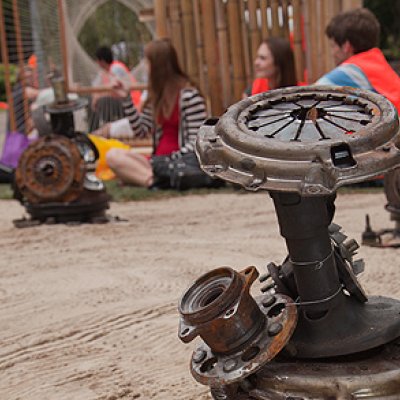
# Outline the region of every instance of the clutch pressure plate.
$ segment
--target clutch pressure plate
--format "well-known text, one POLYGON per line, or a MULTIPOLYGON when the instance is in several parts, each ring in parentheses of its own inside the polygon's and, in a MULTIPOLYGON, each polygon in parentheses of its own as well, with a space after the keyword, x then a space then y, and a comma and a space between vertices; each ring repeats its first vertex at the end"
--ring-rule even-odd
POLYGON ((197 150, 204 170, 211 175, 239 184, 250 190, 262 189, 297 192, 304 196, 321 195, 333 193, 339 187, 345 184, 362 181, 391 169, 400 162, 400 140, 395 138, 399 125, 396 110, 392 104, 381 96, 366 91, 345 87, 316 86, 287 88, 261 94, 251 97, 231 106, 221 118, 208 120, 200 130, 197 150))

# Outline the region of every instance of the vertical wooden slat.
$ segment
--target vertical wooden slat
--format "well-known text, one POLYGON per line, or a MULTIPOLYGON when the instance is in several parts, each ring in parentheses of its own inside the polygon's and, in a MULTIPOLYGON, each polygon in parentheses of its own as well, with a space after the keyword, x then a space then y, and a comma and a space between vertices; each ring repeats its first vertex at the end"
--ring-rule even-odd
POLYGON ((240 26, 237 27, 241 34, 242 45, 243 47, 242 51, 244 64, 244 69, 245 79, 247 86, 252 81, 253 77, 253 63, 254 59, 252 58, 249 43, 249 33, 247 24, 245 18, 246 7, 245 0, 240 0, 240 26))
POLYGON ((68 61, 67 51, 66 30, 65 23, 64 4, 64 0, 58 0, 58 11, 59 21, 60 37, 62 57, 63 66, 64 84, 64 92, 67 94, 69 90, 70 80, 69 82, 68 61))
POLYGON ((196 39, 195 45, 198 63, 199 65, 199 79, 198 83, 201 90, 205 95, 206 91, 206 86, 204 70, 204 60, 203 47, 202 30, 202 26, 200 9, 199 0, 192 0, 194 21, 195 35, 195 41, 196 39))
POLYGON ((171 26, 171 40, 177 52, 179 61, 185 70, 186 69, 185 56, 183 43, 181 17, 180 0, 169 0, 169 10, 171 26))
POLYGON ((203 24, 204 46, 207 65, 207 71, 209 88, 209 92, 211 103, 211 110, 213 115, 220 115, 223 110, 221 92, 221 85, 218 68, 217 45, 217 40, 215 28, 215 21, 214 0, 201 0, 201 7, 203 24))
POLYGON ((260 0, 261 23, 261 30, 262 40, 268 39, 269 35, 269 31, 267 14, 268 4, 267 0, 260 0))
POLYGON ((21 34, 20 18, 19 13, 18 4, 17 0, 13 0, 12 2, 13 16, 15 33, 17 54, 18 61, 20 72, 20 81, 22 90, 23 104, 23 112, 24 118, 25 134, 30 133, 27 131, 28 127, 27 123, 29 119, 29 105, 25 90, 26 86, 26 82, 24 69, 25 67, 23 50, 21 34))
POLYGON ((5 21, 3 11, 3 2, 4 1, 0 0, 0 36, 1 48, 2 60, 4 67, 6 96, 9 109, 10 130, 13 132, 16 130, 15 113, 13 112, 14 108, 14 103, 12 94, 12 90, 10 80, 10 76, 9 57, 7 43, 7 39, 5 27, 5 21))
POLYGON ((302 19, 301 0, 292 0, 293 14, 293 28, 294 50, 296 68, 296 72, 297 80, 300 82, 304 81, 305 60, 303 46, 303 38, 302 23, 302 19))
POLYGON ((363 1, 361 0, 342 0, 342 11, 346 11, 352 9, 362 7, 363 3, 363 1))
POLYGON ((186 55, 186 71, 192 81, 194 81, 197 85, 199 82, 198 69, 198 63, 196 55, 196 50, 194 45, 195 41, 195 32, 193 28, 194 23, 193 14, 193 7, 192 0, 181 0, 182 19, 183 37, 184 52, 186 55))
POLYGON ((280 36, 281 34, 281 30, 279 24, 279 19, 278 15, 279 9, 279 1, 277 0, 271 0, 270 4, 271 4, 272 24, 272 28, 271 30, 272 36, 280 36))
POLYGON ((283 17, 283 25, 282 30, 283 28, 283 34, 286 39, 289 40, 290 33, 289 24, 289 16, 288 9, 290 1, 286 0, 281 0, 282 13, 283 17))
POLYGON ((223 97, 223 105, 225 109, 230 103, 232 95, 232 83, 230 71, 230 64, 229 51, 228 36, 226 18, 226 6, 224 2, 220 0, 217 0, 215 3, 217 31, 219 50, 220 62, 220 73, 222 85, 223 97))
POLYGON ((254 60, 261 40, 260 33, 259 28, 258 30, 257 13, 258 4, 257 0, 248 0, 249 25, 251 50, 251 59, 254 60))
POLYGON ((243 62, 243 50, 241 38, 241 31, 239 28, 241 23, 240 14, 240 5, 238 0, 229 0, 227 7, 229 23, 230 45, 233 69, 233 94, 234 96, 232 100, 237 101, 241 99, 243 91, 244 91, 246 84, 243 62))
POLYGON ((156 38, 163 38, 168 37, 167 20, 167 4, 165 0, 154 0, 155 23, 156 27, 156 38))

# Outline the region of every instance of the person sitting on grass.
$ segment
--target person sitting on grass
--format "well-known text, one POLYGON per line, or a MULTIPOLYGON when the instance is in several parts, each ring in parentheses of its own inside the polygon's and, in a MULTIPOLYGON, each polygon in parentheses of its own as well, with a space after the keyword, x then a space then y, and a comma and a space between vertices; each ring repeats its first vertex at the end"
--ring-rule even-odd
POLYGON ((149 78, 148 97, 140 114, 134 106, 128 93, 123 89, 123 85, 118 85, 115 90, 115 94, 124 98, 123 102, 125 114, 128 118, 131 130, 127 129, 124 135, 117 121, 104 126, 94 133, 103 137, 124 140, 135 138, 143 138, 153 135, 153 153, 151 157, 147 158, 131 149, 110 149, 106 155, 107 163, 117 177, 124 183, 150 188, 157 186, 165 188, 168 184, 163 177, 157 161, 162 157, 164 166, 168 163, 168 159, 175 160, 190 152, 194 152, 194 148, 199 128, 207 117, 205 101, 199 91, 184 72, 179 65, 176 51, 168 39, 161 39, 150 42, 145 48, 145 57, 147 61, 149 70, 149 78))

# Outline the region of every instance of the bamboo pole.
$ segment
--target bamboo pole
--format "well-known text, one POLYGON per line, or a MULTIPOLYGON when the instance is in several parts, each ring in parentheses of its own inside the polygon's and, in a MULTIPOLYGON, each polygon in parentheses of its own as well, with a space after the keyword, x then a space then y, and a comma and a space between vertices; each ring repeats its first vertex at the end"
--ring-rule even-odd
MULTIPOLYGON (((243 49, 242 51, 244 63, 243 65, 246 85, 248 85, 252 82, 253 76, 253 61, 249 45, 249 36, 247 28, 247 24, 245 20, 245 13, 246 9, 245 4, 245 0, 240 0, 240 17, 239 19, 241 25, 236 28, 241 32, 241 36, 243 49)), ((233 60, 233 54, 232 57, 233 60)))
POLYGON ((257 0, 248 0, 249 27, 250 34, 251 54, 251 59, 254 60, 256 56, 257 52, 259 46, 261 41, 260 32, 258 28, 257 15, 257 9, 258 4, 257 0))
POLYGON ((267 0, 260 0, 261 23, 261 28, 262 40, 263 40, 267 39, 270 35, 269 36, 268 17, 267 19, 268 4, 267 0))
POLYGON ((232 82, 230 76, 230 64, 229 53, 228 36, 226 18, 225 20, 226 12, 226 7, 224 2, 217 0, 215 4, 217 31, 219 49, 220 59, 220 72, 222 85, 223 99, 223 104, 224 108, 229 106, 232 95, 232 82))
POLYGON ((182 29, 180 4, 179 0, 170 0, 169 3, 170 16, 171 28, 171 40, 177 52, 179 61, 185 70, 186 66, 185 60, 186 60, 183 44, 182 29))
POLYGON ((0 0, 0 35, 1 47, 2 59, 4 67, 5 79, 5 86, 6 92, 7 102, 9 106, 9 114, 10 128, 11 132, 15 132, 16 128, 15 116, 14 109, 14 102, 12 94, 12 90, 10 80, 9 56, 8 54, 7 39, 5 27, 5 21, 3 11, 3 2, 4 1, 0 0))
POLYGON ((63 0, 58 0, 58 8, 60 36, 61 47, 63 67, 64 83, 64 90, 67 95, 70 82, 69 80, 68 65, 67 47, 66 36, 65 18, 64 9, 64 4, 63 0))
POLYGON ((227 4, 228 17, 229 23, 230 45, 233 69, 233 92, 234 96, 233 101, 237 101, 241 99, 244 90, 246 85, 243 62, 242 61, 244 56, 243 51, 242 42, 240 36, 240 31, 239 27, 241 22, 239 13, 240 11, 240 5, 238 0, 230 0, 227 4))
POLYGON ((204 72, 204 61, 203 48, 202 31, 202 27, 200 11, 199 0, 192 0, 193 9, 195 34, 196 46, 196 50, 197 58, 199 66, 199 85, 202 92, 206 94, 206 84, 204 72))
POLYGON ((182 20, 183 39, 184 51, 186 55, 186 71, 191 79, 198 84, 199 80, 198 71, 199 70, 198 65, 196 54, 196 50, 194 45, 195 41, 195 33, 193 29, 194 22, 193 15, 193 5, 192 0, 181 0, 182 20))
POLYGON ((203 25, 204 44, 207 67, 208 80, 209 86, 209 92, 211 104, 211 111, 213 115, 220 115, 223 110, 221 92, 221 83, 218 69, 217 44, 217 38, 215 28, 215 19, 214 0, 201 0, 201 6, 203 25))
POLYGON ((271 4, 272 24, 272 28, 271 30, 272 36, 281 36, 281 30, 279 24, 279 19, 278 15, 279 9, 279 4, 278 0, 271 0, 270 4, 271 4))
POLYGON ((13 0, 12 3, 13 16, 16 42, 17 55, 20 73, 19 76, 22 90, 23 106, 24 124, 25 130, 24 134, 29 134, 28 130, 29 128, 28 124, 30 113, 29 108, 29 104, 28 100, 26 96, 26 88, 27 84, 24 69, 25 67, 22 42, 21 35, 21 31, 19 11, 18 7, 17 0, 13 0))
POLYGON ((300 82, 304 81, 304 75, 305 63, 303 47, 303 40, 302 21, 301 0, 292 0, 293 14, 293 30, 294 46, 294 50, 296 70, 297 81, 300 82))
POLYGON ((289 26, 289 16, 288 12, 289 2, 288 0, 281 0, 282 14, 283 20, 283 24, 282 28, 284 37, 288 40, 289 40, 290 33, 289 26))
POLYGON ((154 0, 155 23, 156 27, 156 38, 160 39, 163 38, 168 37, 167 20, 167 5, 165 0, 154 0))

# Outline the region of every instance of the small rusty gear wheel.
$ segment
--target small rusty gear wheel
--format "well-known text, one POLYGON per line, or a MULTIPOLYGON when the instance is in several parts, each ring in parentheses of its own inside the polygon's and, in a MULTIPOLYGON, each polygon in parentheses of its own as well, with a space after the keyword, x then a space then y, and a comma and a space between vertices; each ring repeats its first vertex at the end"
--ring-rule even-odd
POLYGON ((85 172, 85 164, 78 147, 70 140, 64 137, 51 135, 39 139, 30 145, 22 155, 15 173, 16 184, 19 190, 26 200, 34 204, 49 202, 69 202, 74 200, 78 197, 82 190, 85 172))
POLYGON ((400 143, 397 135, 399 124, 397 114, 393 105, 385 98, 367 91, 345 87, 341 88, 330 86, 314 86, 312 87, 295 87, 275 90, 251 97, 231 106, 221 118, 208 120, 200 130, 196 148, 203 170, 209 174, 231 182, 240 184, 249 190, 265 189, 272 191, 296 192, 304 196, 317 196, 333 194, 341 185, 362 181, 380 174, 395 167, 400 161, 400 143))

